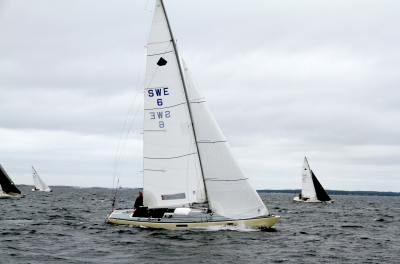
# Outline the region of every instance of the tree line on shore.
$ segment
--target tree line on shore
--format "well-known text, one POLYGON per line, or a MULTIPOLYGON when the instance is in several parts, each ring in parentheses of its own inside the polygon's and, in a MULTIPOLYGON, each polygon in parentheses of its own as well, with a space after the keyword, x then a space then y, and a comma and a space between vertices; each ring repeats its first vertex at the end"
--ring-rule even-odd
MULTIPOLYGON (((389 192, 369 191, 354 191, 334 190, 326 190, 326 192, 330 195, 358 195, 379 196, 400 196, 400 192, 389 192)), ((257 190, 257 192, 262 193, 290 193, 297 194, 301 192, 301 190, 299 189, 293 189, 291 190, 257 190)))

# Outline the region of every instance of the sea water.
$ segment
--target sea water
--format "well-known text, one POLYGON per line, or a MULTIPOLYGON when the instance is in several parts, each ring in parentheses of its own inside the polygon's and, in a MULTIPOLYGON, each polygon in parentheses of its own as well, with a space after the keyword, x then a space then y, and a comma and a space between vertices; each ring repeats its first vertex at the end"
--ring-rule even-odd
MULTIPOLYGON (((260 194, 272 214, 280 215, 281 219, 272 229, 261 230, 242 226, 216 226, 178 230, 164 230, 107 224, 103 221, 111 210, 111 190, 99 189, 81 189, 55 188, 52 193, 33 192, 28 188, 20 188, 28 195, 22 199, 0 199, 0 263, 400 263, 400 197, 354 196, 331 196, 336 201, 332 204, 293 203, 294 194, 260 194)), ((137 191, 127 190, 118 190, 116 208, 132 208, 137 191)))

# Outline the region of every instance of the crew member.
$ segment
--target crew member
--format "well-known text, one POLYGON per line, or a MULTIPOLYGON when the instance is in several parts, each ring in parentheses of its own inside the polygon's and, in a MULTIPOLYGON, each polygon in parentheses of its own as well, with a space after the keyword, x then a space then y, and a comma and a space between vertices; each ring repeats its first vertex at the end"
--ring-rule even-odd
POLYGON ((139 196, 137 198, 135 202, 134 207, 135 211, 137 208, 138 210, 140 206, 143 206, 143 196, 142 192, 139 192, 139 196))

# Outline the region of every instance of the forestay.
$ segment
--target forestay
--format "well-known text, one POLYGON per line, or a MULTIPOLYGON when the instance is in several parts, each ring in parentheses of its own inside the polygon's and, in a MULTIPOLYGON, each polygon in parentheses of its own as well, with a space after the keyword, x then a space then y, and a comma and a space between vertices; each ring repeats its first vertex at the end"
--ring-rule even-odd
POLYGON ((208 197, 213 210, 220 215, 235 219, 242 219, 268 215, 268 210, 252 185, 244 170, 240 166, 238 161, 214 117, 210 110, 206 101, 199 90, 186 64, 183 62, 186 83, 197 140, 208 197))
POLYGON ((307 160, 306 157, 305 157, 302 169, 302 197, 307 198, 316 198, 316 194, 314 185, 312 177, 310 168, 307 160))
POLYGON ((159 208, 189 206, 189 203, 205 201, 204 184, 200 167, 199 160, 185 94, 172 39, 168 26, 162 3, 157 0, 147 47, 147 57, 146 76, 144 96, 144 159, 143 163, 144 169, 144 181, 143 185, 144 193, 144 204, 150 208, 159 208))

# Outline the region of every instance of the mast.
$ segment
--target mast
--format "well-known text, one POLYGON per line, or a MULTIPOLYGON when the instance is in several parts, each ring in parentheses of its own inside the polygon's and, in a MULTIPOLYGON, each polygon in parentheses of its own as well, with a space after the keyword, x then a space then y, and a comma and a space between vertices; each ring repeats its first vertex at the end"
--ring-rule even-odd
POLYGON ((199 148, 198 149, 196 134, 193 121, 191 110, 189 104, 190 104, 188 95, 185 82, 179 57, 175 41, 170 25, 166 11, 164 5, 163 0, 160 0, 161 5, 164 12, 171 38, 173 38, 171 40, 173 45, 174 51, 178 64, 179 71, 184 89, 186 99, 188 108, 189 115, 191 120, 191 124, 193 132, 194 138, 199 160, 200 168, 203 180, 204 188, 208 206, 210 209, 210 205, 208 197, 207 188, 205 182, 204 174, 200 155, 199 148))

